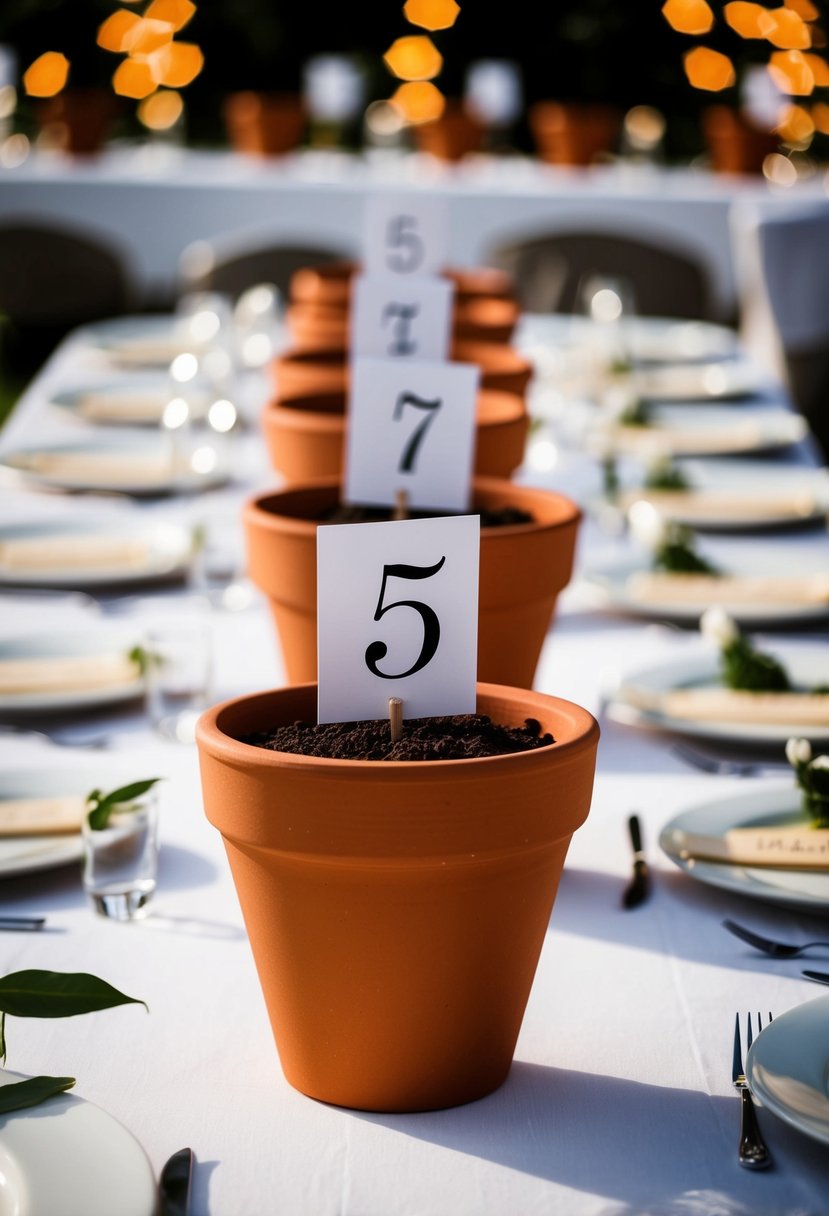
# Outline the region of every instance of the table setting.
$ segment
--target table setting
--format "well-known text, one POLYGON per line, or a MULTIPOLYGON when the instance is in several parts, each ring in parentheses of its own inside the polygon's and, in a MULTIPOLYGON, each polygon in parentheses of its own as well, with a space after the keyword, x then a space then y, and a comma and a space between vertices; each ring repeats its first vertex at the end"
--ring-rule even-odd
MULTIPOLYGON (((657 421, 675 414, 681 442, 665 443, 668 425, 608 425, 607 403, 565 394, 559 372, 580 342, 599 350, 587 317, 522 316, 511 346, 533 365, 533 380, 512 390, 527 419, 524 460, 512 475, 474 477, 475 381, 457 387, 468 407, 464 473, 481 523, 473 654, 463 673, 494 723, 537 727, 533 751, 442 762, 343 760, 252 746, 255 731, 314 719, 313 680, 342 679, 347 704, 361 705, 359 683, 338 672, 366 554, 327 541, 342 479, 312 471, 295 482, 280 472, 260 416, 282 403, 278 366, 233 357, 217 379, 208 363, 233 311, 219 305, 194 333, 191 310, 79 329, 63 342, 24 393, 0 436, 4 506, 0 545, 0 1008, 11 1032, 2 1089, 31 1077, 77 1084, 0 1116, 0 1171, 12 1200, 43 1216, 73 1212, 306 1213, 497 1213, 820 1212, 825 1202, 829 1124, 827 1002, 814 977, 829 966, 823 808, 829 714, 827 476, 802 420, 724 327, 628 315, 624 326, 657 421), (637 599, 632 577, 657 574, 634 523, 643 505, 669 530, 673 546, 719 568, 716 576, 691 566, 684 598, 651 584, 637 599), (784 671, 785 686, 727 685, 729 646, 746 666, 784 671), (647 486, 653 457, 679 457, 683 486, 647 486), (723 925, 808 948, 809 957, 759 949, 723 925), (329 550, 339 561, 335 594, 313 576, 329 550), (716 767, 750 757, 749 777, 716 767), (719 610, 719 634, 699 627, 709 611, 719 610), (44 1152, 56 1163, 48 1179, 36 1167, 44 1152), (485 514, 524 511, 497 527, 485 514)), ((402 605, 424 625, 419 663, 435 643, 426 596, 442 566, 413 547, 362 594, 376 622, 402 605)), ((438 519, 415 498, 409 518, 355 524, 350 531, 437 525, 448 557, 465 508, 438 519)), ((410 464, 426 450, 438 380, 422 380, 411 397, 410 464)), ((358 354, 348 378, 361 394, 407 363, 358 354)), ((451 616, 464 594, 435 601, 454 654, 470 644, 451 616)), ((288 366, 292 335, 270 317, 270 359, 288 366)), ((387 681, 385 642, 365 659, 387 681)), ((439 378, 449 365, 437 358, 421 366, 439 378)), ((349 478, 367 474, 349 454, 349 478)))

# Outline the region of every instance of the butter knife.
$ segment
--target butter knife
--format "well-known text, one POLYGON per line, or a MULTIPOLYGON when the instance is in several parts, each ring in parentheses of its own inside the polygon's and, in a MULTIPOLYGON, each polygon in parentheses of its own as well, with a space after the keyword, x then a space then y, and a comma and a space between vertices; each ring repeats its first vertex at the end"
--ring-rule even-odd
POLYGON ((811 970, 803 970, 801 975, 818 983, 829 984, 829 973, 811 970))
POLYGON ((164 1166, 159 1179, 158 1192, 159 1205, 158 1216, 188 1216, 194 1156, 190 1147, 179 1150, 171 1156, 164 1166))
POLYGON ((649 868, 643 851, 640 821, 638 815, 634 814, 628 818, 628 826, 633 852, 633 875, 622 896, 622 903, 624 908, 629 909, 635 908, 647 899, 650 893, 651 884, 649 868))

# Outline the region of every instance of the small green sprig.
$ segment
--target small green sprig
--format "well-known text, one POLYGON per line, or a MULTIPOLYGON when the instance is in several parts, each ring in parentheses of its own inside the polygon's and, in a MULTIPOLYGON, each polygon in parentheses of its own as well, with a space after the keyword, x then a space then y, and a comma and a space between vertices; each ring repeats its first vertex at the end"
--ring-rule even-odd
POLYGON ((655 552, 653 558, 653 569, 676 573, 720 575, 720 571, 714 564, 697 554, 694 548, 694 535, 690 529, 675 523, 669 523, 666 528, 666 537, 655 552))
POLYGON ((162 778, 154 778, 132 783, 105 794, 96 788, 87 795, 86 803, 88 824, 91 829, 98 830, 105 828, 113 811, 119 806, 128 810, 130 804, 150 790, 162 778))
POLYGON ((621 412, 618 417, 619 424, 624 426, 639 427, 647 427, 651 425, 653 420, 652 408, 648 402, 641 398, 633 398, 621 412))
POLYGON ((683 491, 691 488, 687 477, 679 467, 669 458, 660 458, 648 468, 644 483, 644 488, 653 490, 674 491, 683 491))
POLYGON ((792 738, 786 744, 786 756, 794 770, 797 783, 802 793, 802 806, 804 813, 812 819, 816 828, 829 828, 829 755, 819 755, 814 758, 809 740, 792 738))
POLYGON ((704 635, 716 642, 720 649, 721 674, 725 687, 737 690, 756 692, 783 692, 791 690, 792 686, 787 672, 780 662, 771 655, 758 650, 721 608, 713 607, 705 612, 701 620, 701 630, 704 635))
POLYGON ((148 651, 140 645, 137 645, 128 652, 128 658, 134 663, 138 665, 141 675, 145 675, 150 664, 151 657, 148 651))

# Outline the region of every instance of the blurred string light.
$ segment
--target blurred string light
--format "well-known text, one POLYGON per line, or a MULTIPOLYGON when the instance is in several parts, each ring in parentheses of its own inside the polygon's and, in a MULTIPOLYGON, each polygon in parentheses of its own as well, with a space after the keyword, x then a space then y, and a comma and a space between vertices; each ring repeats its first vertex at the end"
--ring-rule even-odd
POLYGON ((390 103, 407 123, 415 125, 440 118, 445 108, 445 99, 439 89, 431 82, 410 82, 401 85, 390 99, 390 103))
POLYGON ((691 35, 696 35, 707 33, 712 27, 714 23, 714 14, 709 4, 704 0, 666 0, 662 10, 667 21, 676 31, 691 35))
POLYGON ((68 59, 61 52, 47 51, 38 57, 23 74, 23 82, 26 94, 36 97, 51 97, 60 92, 65 86, 68 78, 70 65, 68 59))
POLYGON ((684 66, 687 78, 694 88, 709 91, 720 91, 733 85, 736 80, 736 73, 732 62, 726 55, 705 47, 696 47, 684 55, 684 66))
MULTIPOLYGON (((441 117, 446 107, 446 101, 441 91, 433 82, 443 69, 443 57, 434 42, 427 35, 409 35, 397 38, 384 55, 384 63, 391 74, 402 82, 390 98, 369 107, 364 118, 365 128, 375 142, 394 141, 403 127, 435 121, 441 117)), ((402 13, 411 25, 433 32, 451 28, 460 13, 458 0, 406 0, 402 13)))
POLYGON ((142 100, 138 106, 137 113, 139 120, 149 129, 155 131, 169 130, 177 123, 183 114, 184 104, 180 94, 173 90, 162 90, 156 91, 142 100))
POLYGON ((454 23, 460 11, 460 7, 455 0, 407 0, 403 9, 404 15, 411 24, 433 31, 450 28, 454 23))
POLYGON ((398 37, 384 56, 384 62, 394 76, 406 82, 430 80, 441 72, 443 64, 443 58, 431 40, 424 35, 398 37))

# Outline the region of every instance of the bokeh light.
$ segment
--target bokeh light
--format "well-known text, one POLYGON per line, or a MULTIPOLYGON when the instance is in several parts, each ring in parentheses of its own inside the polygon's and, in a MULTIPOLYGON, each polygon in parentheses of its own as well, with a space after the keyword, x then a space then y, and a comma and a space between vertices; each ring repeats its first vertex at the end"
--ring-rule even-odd
POLYGON ((684 64, 686 75, 691 85, 695 88, 708 91, 720 91, 733 85, 736 79, 735 71, 729 57, 705 47, 697 47, 687 53, 684 58, 684 64))
POLYGON ((148 56, 149 68, 156 83, 174 89, 185 87, 200 73, 204 65, 204 57, 200 48, 194 43, 172 42, 148 56))
POLYGON ((192 18, 196 11, 196 5, 189 0, 152 0, 144 15, 148 19, 161 21, 169 24, 175 32, 180 31, 192 18))
POLYGON ((812 106, 811 114, 816 130, 822 134, 829 135, 829 104, 819 102, 812 106))
POLYGON ((776 132, 785 143, 797 146, 808 146, 815 132, 815 125, 811 114, 803 106, 793 105, 785 108, 780 120, 775 128, 776 132))
POLYGON ((460 11, 460 7, 455 0, 406 0, 403 10, 405 16, 411 24, 430 30, 440 30, 450 28, 454 23, 460 11))
POLYGON ((813 92, 815 84, 814 76, 803 54, 797 50, 779 51, 772 54, 769 63, 769 71, 774 82, 781 92, 796 96, 808 96, 813 92))
POLYGON ((156 85, 148 65, 145 61, 136 59, 126 59, 116 70, 112 79, 113 88, 118 95, 138 100, 145 98, 155 91, 156 85))
POLYGON ((169 43, 172 39, 174 31, 172 25, 166 22, 141 18, 125 32, 122 44, 123 51, 131 55, 147 55, 169 43))
POLYGON ((117 53, 124 51, 124 44, 127 34, 141 21, 136 13, 123 9, 119 9, 110 15, 98 28, 96 41, 98 46, 105 50, 117 53))
POLYGON ((773 185, 787 188, 796 184, 798 175, 796 167, 789 158, 781 153, 772 153, 765 157, 762 166, 763 175, 773 185))
POLYGON ((390 99, 390 104, 395 107, 407 123, 415 125, 440 118, 445 108, 445 98, 436 86, 428 82, 412 82, 401 85, 390 99))
POLYGON ((781 49, 794 49, 803 50, 811 46, 811 38, 809 30, 801 17, 794 10, 783 7, 771 11, 768 15, 774 19, 774 25, 766 36, 769 42, 781 49))
POLYGON ((405 81, 428 81, 440 72, 443 64, 442 56, 429 38, 423 35, 399 37, 385 54, 384 61, 392 74, 405 81))
POLYGON ((141 123, 149 129, 157 131, 169 130, 180 119, 183 112, 183 101, 179 93, 171 90, 159 90, 142 100, 137 109, 137 115, 141 123))
POLYGON ((803 58, 812 73, 814 79, 815 87, 829 87, 829 63, 820 56, 813 53, 804 53, 803 58))
POLYGON ((62 53, 49 51, 38 57, 23 74, 23 82, 26 93, 30 96, 39 97, 48 97, 56 95, 66 86, 70 65, 68 59, 62 53))
POLYGON ((727 24, 744 39, 764 39, 774 27, 775 22, 768 10, 756 3, 750 3, 745 0, 734 0, 726 4, 723 11, 727 24))
POLYGON ((663 15, 673 29, 678 32, 693 35, 707 33, 712 27, 714 23, 714 13, 706 0, 666 0, 662 8, 663 15))
POLYGON ((805 21, 815 21, 819 19, 820 15, 819 11, 811 0, 784 0, 785 7, 793 10, 805 21))

